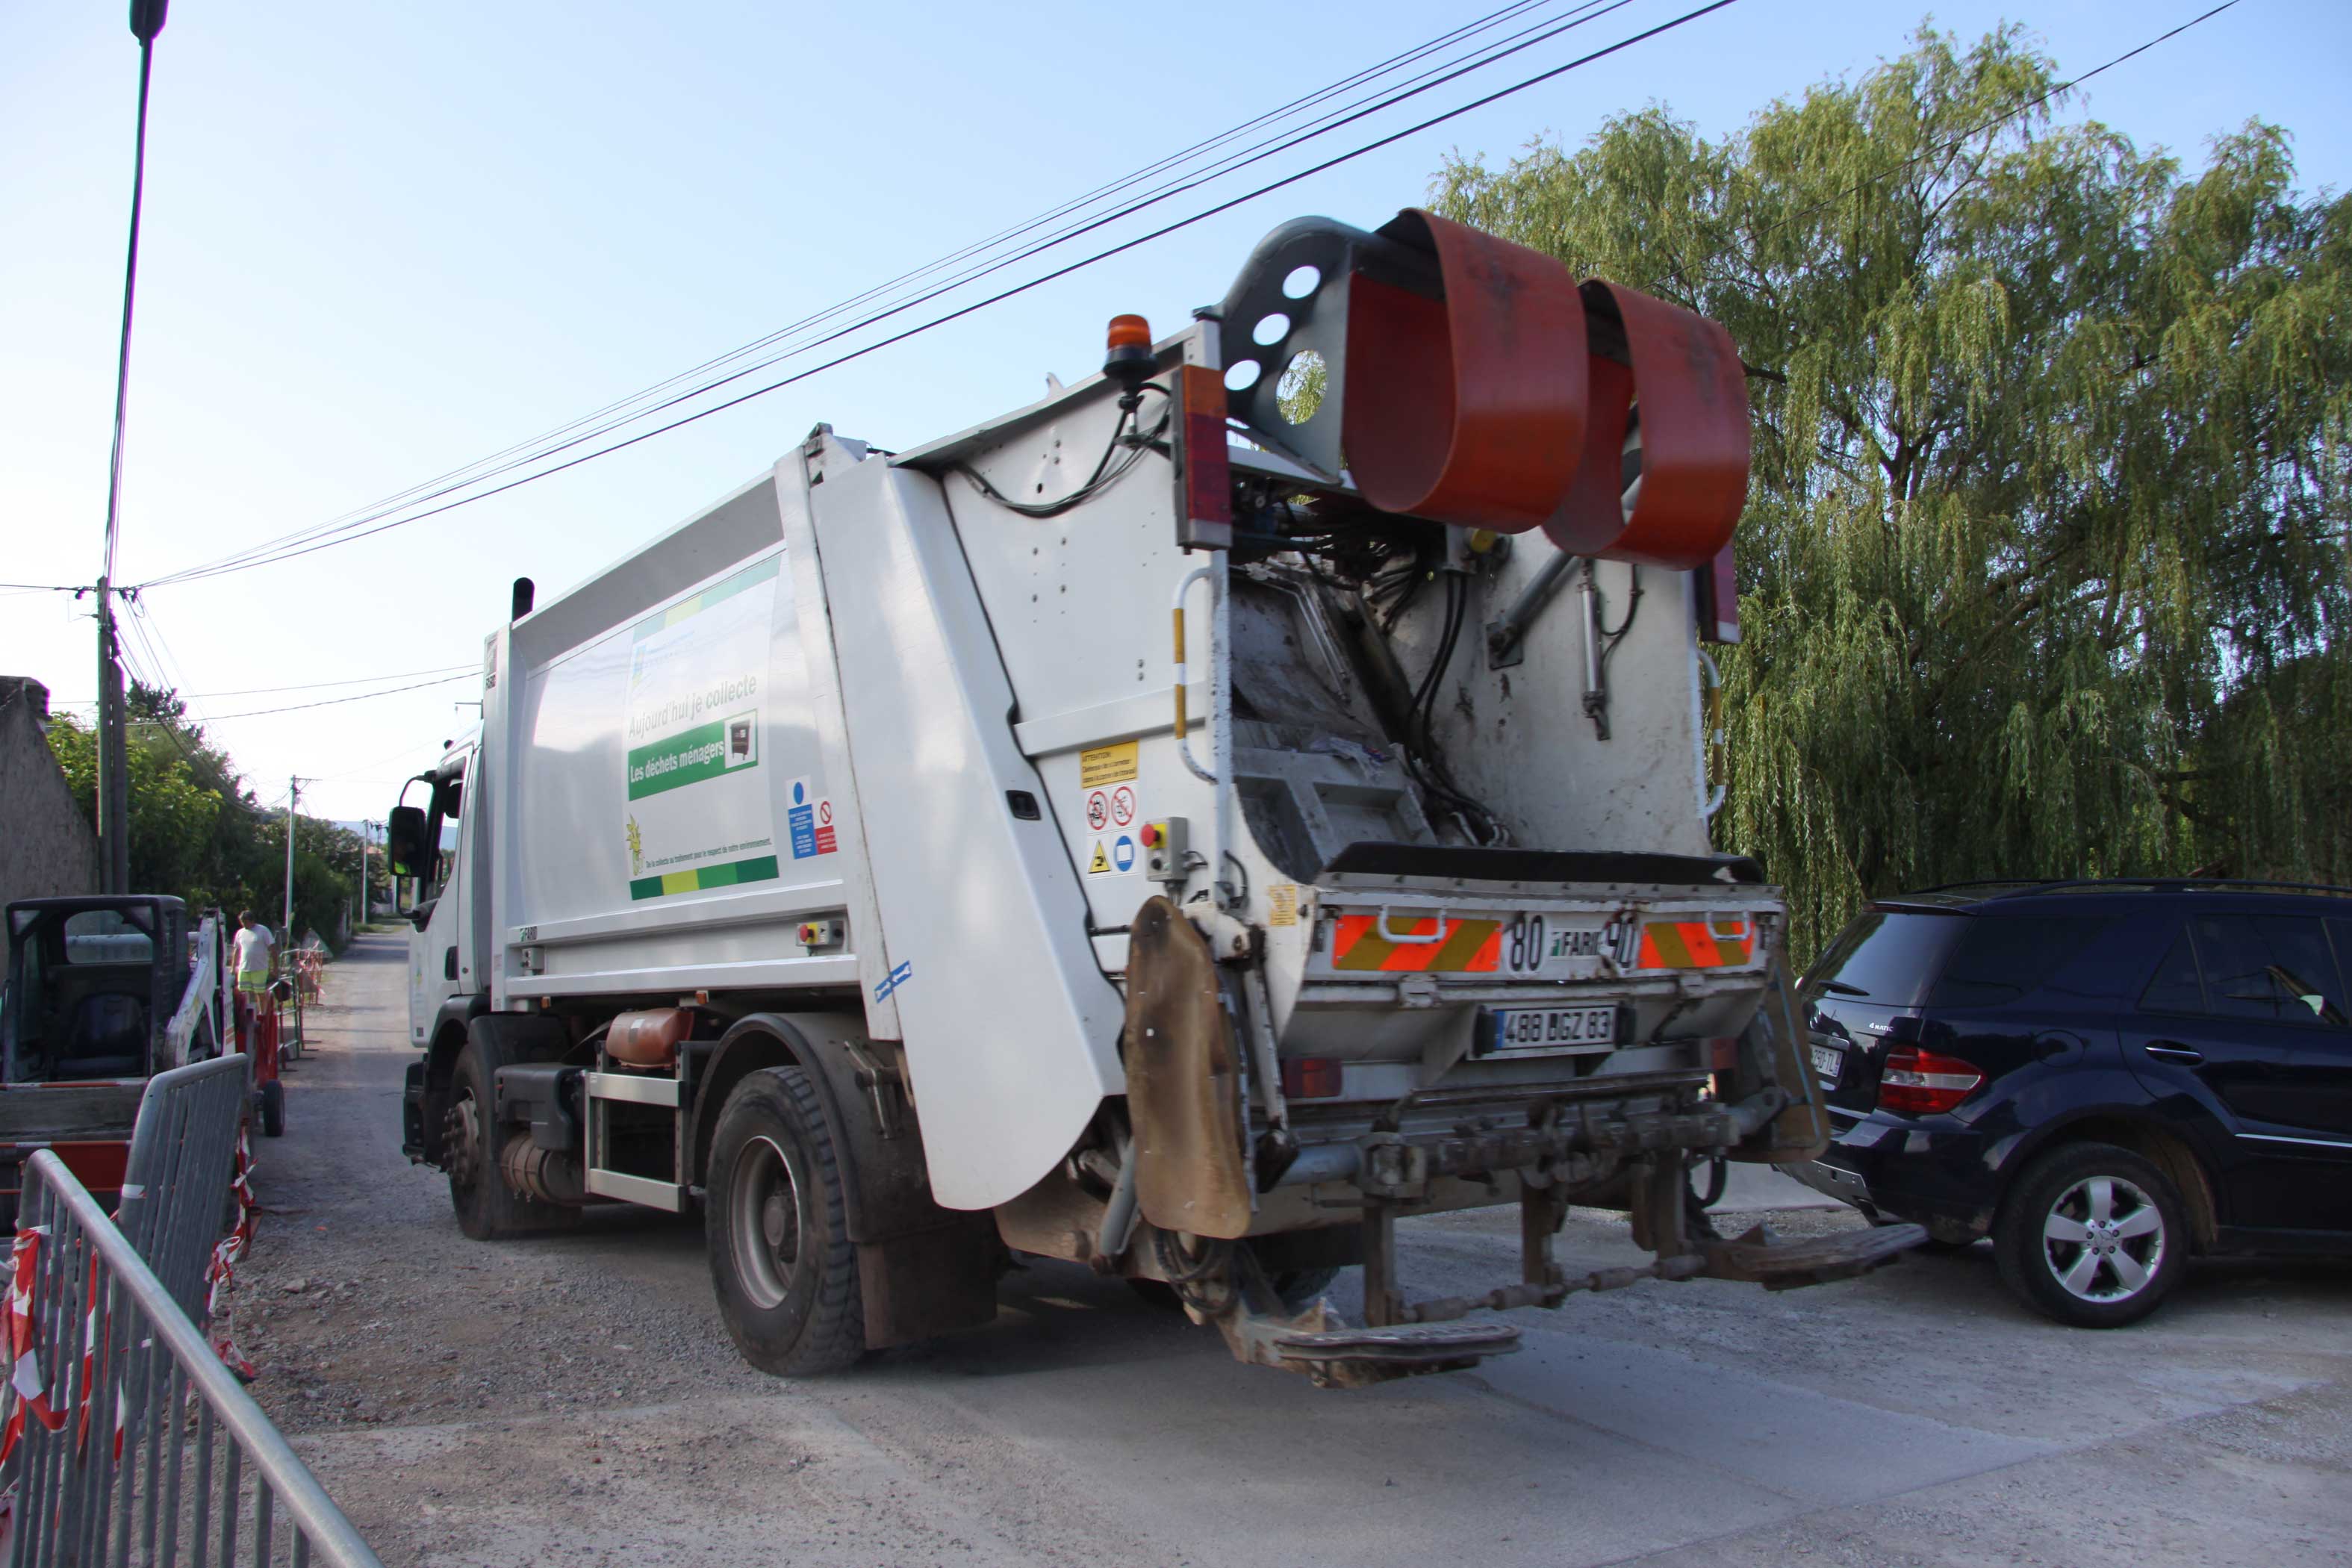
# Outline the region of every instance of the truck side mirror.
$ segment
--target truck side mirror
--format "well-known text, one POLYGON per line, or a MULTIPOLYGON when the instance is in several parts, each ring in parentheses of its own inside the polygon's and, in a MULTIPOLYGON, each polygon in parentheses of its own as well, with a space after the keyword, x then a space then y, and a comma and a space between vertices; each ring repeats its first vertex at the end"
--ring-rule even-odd
POLYGON ((389 868, 394 876, 423 877, 429 873, 426 818, 422 807, 403 805, 394 806, 387 822, 386 843, 389 868))

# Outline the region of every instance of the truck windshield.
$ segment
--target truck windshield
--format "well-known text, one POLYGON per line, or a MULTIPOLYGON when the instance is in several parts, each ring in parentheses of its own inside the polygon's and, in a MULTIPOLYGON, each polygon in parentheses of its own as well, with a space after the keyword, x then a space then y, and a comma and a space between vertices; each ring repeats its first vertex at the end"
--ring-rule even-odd
POLYGON ((1918 1005, 1968 921, 1966 917, 1938 913, 1873 911, 1856 920, 1843 931, 1810 974, 1807 989, 1894 1006, 1918 1005))

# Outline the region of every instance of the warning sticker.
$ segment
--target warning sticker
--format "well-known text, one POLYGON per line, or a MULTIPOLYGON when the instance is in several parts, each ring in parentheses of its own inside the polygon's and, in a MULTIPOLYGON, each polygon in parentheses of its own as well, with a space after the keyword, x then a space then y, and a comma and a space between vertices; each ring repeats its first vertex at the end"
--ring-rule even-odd
POLYGON ((1128 826, 1134 822, 1137 813, 1136 795, 1131 787, 1122 784, 1111 792, 1108 808, 1111 822, 1119 826, 1128 826))
POLYGON ((830 802, 815 795, 811 779, 795 777, 788 785, 788 827, 792 856, 796 859, 836 852, 837 841, 830 802))
POLYGON ((1298 922, 1298 886, 1294 883, 1272 883, 1267 887, 1268 908, 1267 922, 1269 927, 1295 927, 1298 922))
POLYGON ((1087 816, 1089 828, 1098 833, 1108 825, 1110 818, 1110 806, 1108 798, 1104 792, 1097 790, 1089 794, 1087 804, 1087 816))
POLYGON ((1086 750, 1081 752, 1081 788, 1091 790, 1139 778, 1139 742, 1129 741, 1113 745, 1086 750))
POLYGON ((1135 836, 1129 834, 1117 834, 1112 836, 1093 837, 1086 872, 1090 876, 1123 875, 1135 873, 1139 869, 1140 853, 1135 836))

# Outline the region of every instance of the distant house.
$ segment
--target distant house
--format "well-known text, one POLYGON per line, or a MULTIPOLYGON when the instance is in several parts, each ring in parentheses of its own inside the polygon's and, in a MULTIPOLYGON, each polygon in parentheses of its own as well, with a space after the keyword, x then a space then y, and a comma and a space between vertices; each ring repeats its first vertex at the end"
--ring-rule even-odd
POLYGON ((95 893, 99 888, 100 849, 91 823, 81 812, 47 743, 48 690, 41 682, 26 677, 0 677, 0 904, 26 898, 95 893))

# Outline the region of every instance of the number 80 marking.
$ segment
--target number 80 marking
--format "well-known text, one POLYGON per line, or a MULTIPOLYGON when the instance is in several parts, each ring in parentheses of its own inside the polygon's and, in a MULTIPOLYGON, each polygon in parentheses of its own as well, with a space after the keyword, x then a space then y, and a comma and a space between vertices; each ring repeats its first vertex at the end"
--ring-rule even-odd
POLYGON ((1509 926, 1505 952, 1506 968, 1514 973, 1531 973, 1540 968, 1546 950, 1546 922, 1544 917, 1522 915, 1515 916, 1509 926))

